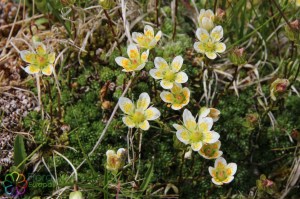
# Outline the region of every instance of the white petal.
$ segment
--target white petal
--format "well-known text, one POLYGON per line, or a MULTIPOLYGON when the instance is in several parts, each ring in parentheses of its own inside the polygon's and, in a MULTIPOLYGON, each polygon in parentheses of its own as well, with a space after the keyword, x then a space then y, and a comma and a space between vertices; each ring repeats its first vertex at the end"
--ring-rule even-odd
POLYGON ((119 157, 123 154, 124 154, 125 151, 126 153, 126 149, 122 148, 119 148, 117 152, 117 154, 119 157))
POLYGON ((135 71, 139 71, 143 69, 145 67, 146 63, 144 63, 140 65, 135 69, 135 71))
POLYGON ((208 129, 204 131, 210 131, 211 127, 212 129, 213 123, 213 119, 209 117, 203 117, 205 118, 199 117, 198 120, 198 125, 200 130, 202 126, 208 127, 206 128, 208 129))
POLYGON ((173 94, 169 92, 165 91, 164 91, 160 93, 160 96, 163 101, 167 103, 172 103, 173 101, 173 94))
POLYGON ((182 56, 176 56, 173 60, 171 66, 171 67, 174 72, 178 72, 181 68, 183 63, 183 59, 182 56))
POLYGON ((159 110, 157 108, 151 107, 149 108, 145 111, 146 120, 155 120, 161 116, 159 115, 161 115, 159 110))
POLYGON ((20 55, 22 59, 23 60, 28 63, 33 63, 35 60, 35 54, 29 51, 25 50, 24 50, 20 52, 20 55))
POLYGON ((214 177, 213 170, 216 169, 210 166, 209 167, 209 174, 213 177, 214 177))
POLYGON ((171 87, 171 92, 174 94, 182 92, 183 88, 182 90, 182 85, 179 83, 174 83, 172 89, 171 87))
POLYGON ((213 178, 212 177, 212 182, 217 185, 223 185, 223 183, 222 182, 218 182, 213 178))
POLYGON ((195 128, 196 128, 196 121, 194 117, 191 112, 187 109, 185 109, 183 113, 183 120, 184 124, 189 130, 195 128))
POLYGON ((205 53, 205 49, 202 42, 195 42, 194 44, 194 48, 197 52, 201 53, 205 53))
POLYGON ((199 143, 192 143, 191 146, 192 150, 195 151, 199 151, 202 147, 203 143, 202 145, 202 142, 197 142, 199 143))
POLYGON ((222 26, 215 26, 217 27, 213 28, 213 30, 212 30, 210 35, 213 40, 216 41, 220 41, 223 37, 223 30, 222 26))
POLYGON ((186 83, 188 81, 188 77, 186 73, 181 71, 182 72, 177 73, 176 75, 175 82, 178 83, 186 83))
POLYGON ((144 33, 147 37, 149 33, 150 36, 151 34, 153 38, 154 36, 154 31, 152 27, 148 25, 145 25, 144 29, 144 33))
POLYGON ((140 58, 140 54, 138 49, 136 45, 132 44, 131 44, 129 45, 128 45, 127 49, 127 53, 129 57, 132 61, 134 59, 138 59, 140 58))
POLYGON ((129 118, 131 117, 126 116, 128 117, 123 117, 122 120, 125 125, 130 128, 134 128, 135 126, 134 122, 129 118))
POLYGON ((160 57, 156 57, 154 60, 155 67, 159 69, 165 69, 169 67, 167 62, 162 58, 160 57))
POLYGON ((183 129, 179 129, 176 133, 176 135, 178 139, 179 140, 185 144, 188 144, 189 142, 189 132, 185 129, 181 128, 183 129))
POLYGON ((200 114, 199 119, 200 121, 200 118, 207 117, 210 112, 210 109, 206 107, 202 107, 200 110, 200 114))
POLYGON ((226 166, 227 164, 226 160, 222 157, 219 157, 219 158, 215 160, 214 167, 215 169, 219 163, 220 163, 226 166))
POLYGON ((206 143, 211 143, 209 144, 214 143, 220 138, 220 136, 217 132, 211 131, 207 132, 205 132, 204 135, 204 142, 206 143))
POLYGON ((149 51, 148 49, 147 51, 143 52, 141 56, 141 62, 143 63, 148 61, 149 51))
POLYGON ((205 52, 205 55, 210 59, 215 59, 217 56, 218 55, 214 52, 205 52))
POLYGON ((150 127, 149 123, 146 119, 145 121, 139 124, 139 128, 140 128, 145 131, 147 131, 150 127))
POLYGON ((216 49, 215 49, 217 53, 223 53, 226 49, 226 45, 224 43, 220 42, 216 44, 216 49))
POLYGON ((183 130, 185 128, 181 125, 175 124, 173 124, 173 127, 178 131, 179 130, 183 130))
POLYGON ((129 114, 133 113, 134 109, 135 109, 134 105, 131 100, 125 97, 120 97, 119 100, 119 105, 121 109, 125 114, 129 114))
POLYGON ((207 30, 206 30, 202 28, 198 28, 196 31, 196 36, 200 42, 204 42, 208 40, 210 37, 210 36, 207 30))
POLYGON ((43 68, 42 71, 43 74, 48 76, 52 74, 53 70, 53 65, 49 64, 49 65, 43 68))
POLYGON ((231 175, 234 175, 236 173, 237 169, 237 164, 235 163, 229 163, 227 166, 228 169, 229 167, 232 171, 231 175))
POLYGON ((232 176, 228 176, 230 177, 226 177, 228 178, 224 180, 224 181, 222 182, 227 184, 233 181, 234 177, 232 176))
POLYGON ((150 103, 150 98, 148 94, 149 93, 143 92, 145 93, 141 93, 137 102, 137 108, 139 109, 146 110, 148 107, 150 103))
POLYGON ((173 87, 173 83, 166 80, 162 80, 160 83, 161 87, 165 89, 171 89, 173 87))
POLYGON ((106 156, 110 157, 108 156, 115 155, 116 154, 114 150, 107 150, 106 155, 106 156))
POLYGON ((158 31, 157 35, 156 33, 155 39, 157 42, 161 39, 162 33, 161 31, 158 31))
POLYGON ((163 77, 163 76, 162 72, 158 69, 151 69, 149 72, 151 76, 155 79, 162 79, 163 77))

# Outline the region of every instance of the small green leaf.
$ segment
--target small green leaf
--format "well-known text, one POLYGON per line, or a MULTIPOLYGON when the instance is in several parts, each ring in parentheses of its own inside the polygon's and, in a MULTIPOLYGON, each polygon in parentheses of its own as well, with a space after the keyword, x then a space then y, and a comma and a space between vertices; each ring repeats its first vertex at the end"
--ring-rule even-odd
POLYGON ((25 164, 20 165, 26 158, 26 152, 24 142, 23 136, 19 135, 17 135, 14 142, 14 163, 16 167, 17 165, 19 169, 24 170, 25 166, 25 164))
POLYGON ((140 187, 140 189, 143 193, 146 190, 150 182, 152 177, 153 177, 154 171, 154 158, 152 158, 152 160, 151 164, 146 173, 145 178, 143 182, 140 187))

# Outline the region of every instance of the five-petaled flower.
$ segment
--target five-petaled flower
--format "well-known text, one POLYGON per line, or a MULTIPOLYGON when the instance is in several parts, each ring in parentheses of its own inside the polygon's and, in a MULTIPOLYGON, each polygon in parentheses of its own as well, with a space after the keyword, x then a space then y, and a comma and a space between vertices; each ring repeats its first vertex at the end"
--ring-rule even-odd
POLYGON ((136 32, 133 32, 132 34, 132 38, 135 43, 141 48, 149 49, 149 50, 155 47, 160 39, 161 39, 162 33, 160 30, 154 37, 154 31, 152 27, 148 25, 147 24, 144 28, 144 34, 136 32))
POLYGON ((126 154, 126 150, 123 148, 119 148, 121 149, 118 149, 117 153, 113 150, 108 150, 106 153, 107 159, 106 168, 111 171, 116 172, 124 166, 126 154))
POLYGON ((27 50, 22 51, 21 50, 20 55, 22 59, 23 60, 29 64, 24 70, 29 74, 37 74, 41 72, 45 75, 51 75, 54 69, 53 64, 55 60, 55 54, 54 52, 50 53, 48 53, 46 47, 43 43, 39 42, 34 42, 35 51, 31 52, 27 50))
POLYGON ((212 177, 212 182, 217 185, 221 185, 229 183, 234 179, 234 174, 235 174, 237 170, 237 166, 235 163, 231 163, 227 164, 226 160, 222 157, 219 157, 219 158, 215 160, 214 167, 209 167, 209 172, 212 177))
POLYGON ((130 59, 122 57, 118 57, 115 59, 116 63, 122 67, 123 67, 123 71, 127 72, 138 71, 144 68, 148 60, 149 50, 146 51, 141 54, 140 53, 140 52, 136 45, 132 44, 130 44, 127 49, 127 53, 130 59))
POLYGON ((204 54, 210 59, 214 59, 217 57, 217 53, 223 53, 226 49, 226 45, 220 41, 223 37, 223 28, 220 26, 215 26, 210 33, 207 30, 202 28, 198 28, 196 32, 196 37, 198 38, 199 42, 195 42, 194 45, 194 49, 198 52, 204 54))
POLYGON ((190 90, 186 87, 182 88, 182 85, 177 83, 175 83, 171 89, 171 92, 165 91, 163 91, 160 95, 161 98, 164 102, 169 103, 173 106, 170 107, 175 110, 178 110, 185 106, 189 103, 190 97, 190 90))
POLYGON ((214 122, 218 121, 220 116, 220 111, 218 109, 212 108, 202 107, 200 110, 200 116, 198 117, 208 117, 212 118, 214 122))
POLYGON ((173 124, 173 127, 177 130, 176 135, 179 140, 185 144, 190 144, 192 149, 195 151, 199 151, 205 143, 214 143, 218 140, 220 136, 217 132, 213 131, 211 131, 211 129, 213 125, 213 119, 208 117, 203 118, 199 117, 198 122, 196 124, 196 120, 189 110, 185 109, 183 113, 183 119, 184 125, 173 124))
POLYGON ((222 142, 218 141, 217 142, 210 144, 207 143, 203 145, 201 149, 199 150, 199 154, 206 159, 215 159, 219 157, 223 154, 223 152, 219 150, 221 145, 221 143, 222 142))
POLYGON ((156 57, 154 61, 155 67, 155 69, 151 69, 149 73, 154 79, 158 79, 161 80, 160 85, 165 89, 170 89, 173 87, 174 83, 183 83, 187 82, 188 78, 187 74, 185 72, 181 71, 180 70, 182 66, 183 62, 183 58, 180 56, 176 56, 178 57, 175 57, 170 66, 163 58, 159 57, 156 57))
POLYGON ((201 8, 200 13, 198 17, 198 21, 199 27, 208 30, 206 31, 210 31, 214 26, 214 21, 215 15, 212 10, 208 9, 209 10, 202 9, 201 8))
POLYGON ((121 109, 126 115, 122 119, 125 125, 126 125, 130 128, 140 128, 145 131, 149 129, 150 127, 148 120, 154 120, 160 117, 160 112, 157 108, 151 107, 149 107, 150 102, 150 98, 148 94, 144 92, 140 94, 139 98, 137 101, 136 105, 129 99, 125 97, 121 97, 119 100, 119 104, 121 109))

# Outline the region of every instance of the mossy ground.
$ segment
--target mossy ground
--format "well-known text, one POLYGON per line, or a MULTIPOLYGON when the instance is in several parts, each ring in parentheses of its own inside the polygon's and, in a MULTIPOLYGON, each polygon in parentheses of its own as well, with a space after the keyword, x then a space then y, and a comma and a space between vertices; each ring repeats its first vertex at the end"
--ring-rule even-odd
MULTIPOLYGON (((285 21, 270 1, 196 1, 197 9, 218 7, 224 9, 226 16, 220 23, 224 27, 225 42, 228 48, 227 52, 214 61, 207 59, 193 50, 196 26, 193 22, 194 7, 191 1, 180 1, 177 12, 177 25, 175 38, 172 15, 174 11, 168 1, 159 1, 159 25, 155 30, 161 30, 165 35, 151 52, 144 70, 137 73, 125 97, 137 100, 141 92, 147 92, 151 98, 151 103, 160 109, 161 115, 160 120, 152 121, 150 130, 143 133, 143 137, 139 175, 139 180, 135 179, 136 171, 129 163, 116 177, 105 169, 106 159, 105 152, 110 149, 127 148, 127 139, 128 129, 122 122, 122 112, 118 110, 101 143, 78 170, 78 180, 77 185, 86 198, 104 198, 108 189, 109 197, 116 197, 117 191, 124 198, 157 198, 164 197, 164 189, 171 184, 178 187, 178 191, 170 189, 166 196, 184 198, 277 198, 284 190, 291 171, 292 162, 300 155, 298 149, 300 122, 300 99, 290 87, 286 95, 274 102, 270 98, 270 84, 278 77, 289 79, 293 84, 293 88, 297 90, 300 86, 297 77, 297 63, 299 63, 299 41, 291 42, 295 50, 290 50, 291 43, 286 36, 284 28, 276 28, 285 21), (196 115, 202 106, 212 106, 221 111, 221 117, 214 125, 214 130, 220 134, 221 148, 227 160, 237 164, 238 168, 234 181, 228 185, 218 186, 213 185, 207 168, 214 165, 214 161, 204 159, 194 151, 190 159, 183 158, 188 148, 177 140, 172 124, 182 121, 182 111, 173 111, 158 96, 163 89, 148 73, 154 66, 153 61, 155 57, 164 57, 169 63, 176 55, 182 55, 184 59, 183 69, 189 77, 189 81, 185 84, 191 91, 191 101, 186 107, 196 115), (243 65, 238 72, 240 84, 238 94, 231 85, 236 66, 227 58, 235 47, 246 47, 247 66, 243 65), (276 186, 276 191, 268 192, 258 187, 257 182, 264 173, 276 186), (154 157, 154 171, 147 189, 141 192, 140 188, 152 161, 154 157), (203 97, 205 92, 204 81, 210 89, 208 98, 203 97), (271 112, 277 123, 272 123, 269 116, 271 112), (227 76, 223 73, 231 75, 231 79, 227 76), (262 106, 262 101, 267 103, 262 106)), ((99 27, 93 26, 94 33, 86 40, 85 52, 80 52, 72 46, 65 53, 64 60, 56 65, 56 69, 61 93, 59 93, 55 79, 51 77, 42 77, 42 100, 46 117, 42 119, 41 112, 31 111, 22 121, 23 129, 29 132, 33 139, 26 139, 26 150, 28 155, 42 144, 41 148, 34 155, 23 172, 27 175, 33 171, 38 162, 44 159, 48 169, 41 163, 35 175, 49 176, 48 170, 57 172, 57 185, 52 178, 42 179, 28 189, 25 198, 37 196, 45 198, 57 190, 68 187, 61 197, 67 198, 74 185, 71 166, 62 158, 53 154, 55 150, 65 155, 76 168, 94 147, 104 129, 115 106, 131 78, 130 74, 122 72, 120 67, 115 62, 116 57, 126 55, 126 40, 120 42, 120 52, 117 47, 110 55, 106 56, 114 40, 108 21, 103 14, 99 27), (49 185, 43 188, 37 186, 40 181, 49 185)), ((84 11, 83 8, 93 6, 96 2, 76 1, 72 10, 74 21, 62 25, 62 18, 53 13, 54 17, 49 21, 62 29, 65 35, 63 39, 70 37, 77 45, 82 44, 90 27, 81 31, 77 26, 83 18, 82 12, 92 16, 88 19, 94 19, 99 10, 84 11), (68 28, 79 35, 66 36, 68 28)), ((128 4, 129 8, 138 8, 138 12, 148 13, 144 20, 156 25, 155 0, 128 4)), ((288 18, 295 19, 299 16, 299 10, 286 2, 279 5, 288 18)), ((122 18, 117 13, 110 13, 112 20, 116 21, 115 30, 120 38, 123 30, 122 18)), ((135 166, 139 164, 138 156, 140 132, 134 129, 133 149, 136 153, 135 166)), ((37 95, 35 78, 28 78, 24 87, 37 95)), ((143 31, 144 24, 140 22, 131 31, 143 31)), ((288 196, 293 199, 300 196, 293 188, 288 196)), ((39 3, 36 7, 40 13, 47 13, 39 3)), ((58 6, 52 9, 65 11, 59 2, 55 2, 58 6)), ((138 15, 134 12, 127 20, 132 20, 138 15)), ((62 50, 65 46, 59 43, 57 49, 62 50)), ((9 171, 2 171, 3 176, 9 171)))

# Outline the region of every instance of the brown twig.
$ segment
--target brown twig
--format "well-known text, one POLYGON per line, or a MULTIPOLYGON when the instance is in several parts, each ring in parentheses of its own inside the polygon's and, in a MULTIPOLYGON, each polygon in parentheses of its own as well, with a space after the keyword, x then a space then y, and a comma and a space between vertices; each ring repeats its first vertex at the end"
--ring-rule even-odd
POLYGON ((178 0, 175 0, 175 8, 174 19, 174 23, 173 34, 172 38, 174 41, 176 34, 177 20, 177 16, 178 4, 178 0))
POLYGON ((114 38, 117 43, 117 47, 121 54, 121 52, 122 52, 120 47, 119 40, 118 42, 117 36, 113 27, 113 24, 111 19, 109 15, 105 9, 104 8, 104 13, 108 20, 109 25, 111 29, 112 35, 113 33, 114 38))
POLYGON ((155 4, 156 8, 156 19, 157 27, 159 27, 159 8, 158 3, 159 5, 159 0, 156 0, 156 6, 155 4))
POLYGON ((281 16, 282 16, 289 27, 291 29, 293 29, 289 21, 286 17, 282 11, 280 7, 275 0, 272 0, 272 1, 279 12, 281 16))

